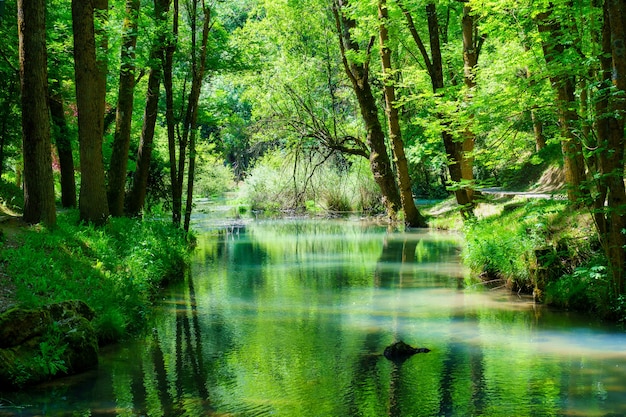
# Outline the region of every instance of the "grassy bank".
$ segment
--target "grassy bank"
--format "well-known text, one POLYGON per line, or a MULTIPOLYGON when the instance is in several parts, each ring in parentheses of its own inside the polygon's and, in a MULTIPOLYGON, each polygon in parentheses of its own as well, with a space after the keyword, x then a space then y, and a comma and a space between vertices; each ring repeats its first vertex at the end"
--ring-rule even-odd
MULTIPOLYGON (((607 271, 607 261, 599 244, 590 213, 585 210, 575 211, 564 200, 509 198, 504 201, 493 198, 487 198, 477 206, 477 218, 461 226, 466 238, 463 253, 464 260, 473 272, 471 285, 490 287, 506 287, 515 292, 533 295, 536 301, 567 309, 589 312, 618 321, 624 321, 624 300, 613 295, 607 271)), ((451 210, 447 216, 441 216, 433 222, 434 226, 452 227, 459 226, 458 215, 451 210)))
POLYGON ((26 227, 11 235, 5 233, 0 249, 0 260, 3 272, 13 284, 13 299, 19 306, 36 307, 65 300, 80 299, 92 307, 96 313, 94 323, 100 342, 112 342, 143 326, 155 294, 166 280, 181 277, 188 257, 187 244, 182 231, 173 228, 169 223, 137 220, 125 218, 113 218, 105 227, 97 228, 78 224, 78 211, 70 211, 59 215, 57 228, 50 230, 40 227, 26 227))

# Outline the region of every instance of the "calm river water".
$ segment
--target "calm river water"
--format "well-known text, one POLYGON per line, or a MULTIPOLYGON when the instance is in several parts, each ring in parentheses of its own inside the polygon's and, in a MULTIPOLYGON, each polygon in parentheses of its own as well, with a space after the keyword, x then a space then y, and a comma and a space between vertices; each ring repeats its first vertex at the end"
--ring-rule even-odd
POLYGON ((461 416, 626 416, 626 333, 565 312, 554 312, 523 299, 496 292, 463 289, 467 272, 459 262, 459 236, 432 232, 401 233, 358 221, 283 220, 259 221, 228 228, 198 222, 199 240, 192 268, 183 281, 167 290, 153 317, 150 330, 134 341, 103 351, 99 370, 18 393, 2 395, 0 416, 136 416, 461 416), (380 355, 386 346, 398 340, 431 349, 430 353, 416 355, 401 364, 394 364, 380 355))

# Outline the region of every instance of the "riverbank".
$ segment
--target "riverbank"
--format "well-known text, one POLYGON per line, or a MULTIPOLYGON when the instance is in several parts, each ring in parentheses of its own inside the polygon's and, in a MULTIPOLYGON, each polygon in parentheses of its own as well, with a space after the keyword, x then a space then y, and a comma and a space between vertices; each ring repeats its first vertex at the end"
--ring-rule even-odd
POLYGON ((107 225, 101 228, 79 224, 77 210, 59 214, 57 228, 50 230, 40 226, 26 226, 17 218, 6 220, 1 225, 3 238, 0 253, 2 285, 2 311, 14 305, 33 308, 70 299, 80 299, 92 307, 96 313, 95 325, 100 341, 105 343, 118 340, 128 333, 140 327, 155 294, 164 283, 181 275, 188 258, 188 245, 182 231, 174 228, 168 222, 146 221, 124 218, 112 218, 107 225))
POLYGON ((454 202, 448 200, 430 208, 428 212, 433 217, 430 224, 434 228, 463 231, 465 238, 463 253, 464 262, 472 269, 470 285, 492 288, 507 288, 514 293, 532 295, 535 301, 564 309, 580 311, 623 324, 626 320, 624 298, 613 295, 610 278, 607 273, 607 262, 597 237, 591 214, 586 210, 576 210, 561 198, 535 198, 523 195, 503 194, 483 195, 479 197, 476 209, 476 219, 463 223, 454 202))

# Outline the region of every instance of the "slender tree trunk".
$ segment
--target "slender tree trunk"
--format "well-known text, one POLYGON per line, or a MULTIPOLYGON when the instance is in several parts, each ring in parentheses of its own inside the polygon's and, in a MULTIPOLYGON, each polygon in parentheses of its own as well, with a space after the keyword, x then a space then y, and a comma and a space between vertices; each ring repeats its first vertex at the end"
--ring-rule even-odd
POLYGON ((195 148, 197 129, 197 108, 206 65, 206 57, 209 32, 211 27, 211 10, 206 7, 204 0, 201 2, 204 16, 201 41, 199 54, 196 54, 196 49, 195 22, 198 18, 197 7, 197 0, 195 0, 193 6, 193 11, 194 23, 192 23, 192 85, 190 93, 187 111, 189 118, 185 120, 185 126, 189 126, 190 134, 189 164, 187 186, 187 197, 184 224, 184 230, 189 232, 189 227, 193 204, 193 189, 195 173, 195 148))
POLYGON ((562 26, 551 16, 553 11, 549 10, 541 13, 536 18, 539 33, 549 37, 542 40, 542 46, 545 60, 548 67, 551 71, 550 79, 557 96, 558 115, 562 138, 561 144, 564 162, 565 179, 568 186, 567 192, 569 201, 577 204, 581 202, 582 193, 581 186, 584 179, 584 162, 582 152, 582 145, 575 135, 578 118, 576 111, 577 106, 575 96, 575 81, 573 76, 569 76, 556 67, 555 57, 563 54, 567 48, 559 38, 563 36, 562 26))
POLYGON ((106 1, 94 0, 72 0, 72 7, 76 85, 76 91, 80 153, 81 183, 79 198, 80 220, 97 224, 102 224, 106 222, 109 214, 106 193, 102 147, 106 84, 106 64, 104 51, 96 52, 96 37, 94 23, 94 14, 97 8, 100 12, 106 9, 106 1))
POLYGON ((383 73, 383 78, 387 119, 389 128, 389 134, 394 152, 400 196, 406 224, 411 227, 427 227, 426 221, 417 208, 413 199, 411 183, 401 132, 398 108, 396 106, 396 101, 394 81, 392 73, 391 52, 388 45, 389 39, 387 26, 388 14, 386 0, 379 0, 378 5, 378 11, 380 23, 379 32, 381 50, 380 50, 383 73))
POLYGON ((175 226, 179 228, 181 221, 182 199, 182 190, 178 181, 178 177, 176 151, 176 123, 174 114, 173 85, 173 56, 177 48, 178 26, 178 0, 174 0, 173 7, 172 39, 168 44, 165 52, 163 82, 166 95, 166 119, 168 138, 168 143, 170 170, 170 180, 172 192, 172 221, 175 226))
POLYGON ((22 117, 24 168, 24 205, 23 220, 29 223, 43 223, 49 226, 56 226, 56 213, 52 169, 48 99, 46 37, 45 9, 46 5, 44 0, 18 0, 19 57, 22 99, 22 117))
MULTIPOLYGON (((385 142, 385 136, 378 115, 378 108, 370 86, 369 77, 369 59, 364 63, 348 62, 347 51, 360 52, 358 45, 352 39, 350 31, 355 26, 355 22, 345 16, 342 9, 345 5, 344 0, 335 0, 333 8, 344 68, 351 82, 358 101, 360 110, 367 132, 367 143, 370 150, 370 167, 374 177, 381 191, 388 216, 392 219, 396 220, 397 212, 401 206, 401 201, 385 142)), ((366 52, 369 57, 372 40, 366 52)))
MULTIPOLYGON (((472 196, 468 189, 461 186, 463 178, 464 170, 467 170, 467 164, 464 168, 464 153, 463 142, 458 142, 449 127, 449 123, 444 122, 444 128, 442 131, 442 138, 448 159, 448 167, 451 181, 456 184, 454 192, 458 204, 462 207, 461 212, 464 218, 473 217, 472 196)), ((440 33, 440 27, 435 3, 430 2, 426 6, 426 12, 427 16, 432 60, 432 68, 431 79, 434 93, 437 94, 439 90, 444 87, 443 62, 441 50, 440 33)))
POLYGON ((108 175, 108 201, 111 215, 121 217, 124 213, 124 202, 132 119, 135 82, 135 51, 137 40, 138 17, 140 8, 140 0, 126 0, 126 13, 123 25, 122 45, 120 54, 121 62, 114 140, 108 175))
POLYGON ((76 192, 75 169, 69 129, 67 125, 65 114, 63 98, 60 94, 50 94, 49 102, 51 119, 56 127, 55 141, 59 157, 61 190, 61 203, 63 207, 76 207, 76 192))
MULTIPOLYGON (((467 90, 465 98, 467 102, 471 101, 474 90, 476 86, 475 73, 478 63, 481 41, 477 35, 477 29, 472 12, 471 6, 463 6, 462 28, 463 50, 464 72, 464 83, 467 90)), ((473 191, 472 184, 474 179, 473 170, 473 155, 475 140, 476 136, 472 130, 471 125, 473 117, 470 115, 469 121, 463 132, 463 141, 461 145, 461 170, 462 180, 466 182, 465 191, 470 202, 473 201, 473 191)))
POLYGON ((162 70, 162 59, 166 46, 166 38, 163 28, 166 21, 169 8, 170 0, 154 0, 155 15, 161 31, 158 35, 152 47, 150 58, 152 66, 149 73, 147 97, 139 146, 137 156, 137 163, 132 186, 128 202, 128 214, 132 216, 140 215, 144 207, 147 188, 148 177, 152 151, 158 107, 159 92, 162 70))
MULTIPOLYGON (((444 77, 443 62, 441 50, 441 29, 437 13, 436 4, 432 2, 427 3, 425 7, 429 34, 430 56, 418 32, 411 14, 402 0, 396 0, 402 11, 407 22, 407 26, 415 43, 419 49, 430 77, 433 93, 437 94, 444 86, 444 77)), ((451 181, 457 185, 454 190, 456 201, 462 207, 461 212, 463 218, 473 217, 473 208, 472 193, 470 189, 461 186, 464 175, 469 178, 472 165, 465 160, 466 152, 471 150, 473 145, 473 138, 469 135, 460 144, 456 139, 451 130, 449 123, 445 119, 442 123, 442 139, 448 160, 448 169, 451 181)), ((443 120, 444 116, 440 114, 438 119, 443 120)))

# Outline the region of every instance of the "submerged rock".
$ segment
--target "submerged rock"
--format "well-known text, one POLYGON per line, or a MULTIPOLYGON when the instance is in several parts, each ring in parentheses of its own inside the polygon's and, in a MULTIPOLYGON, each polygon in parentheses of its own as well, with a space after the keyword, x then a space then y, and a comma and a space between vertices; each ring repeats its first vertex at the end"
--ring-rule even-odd
POLYGON ((383 355, 388 359, 395 362, 402 362, 410 357, 415 354, 420 353, 427 353, 431 350, 427 348, 416 348, 409 345, 402 341, 398 341, 389 346, 385 348, 383 355))
POLYGON ((96 334, 91 322, 95 315, 94 311, 82 301, 66 301, 35 310, 14 308, 0 314, 0 388, 16 388, 50 379, 51 377, 74 374, 93 368, 98 365, 98 344, 96 334))

